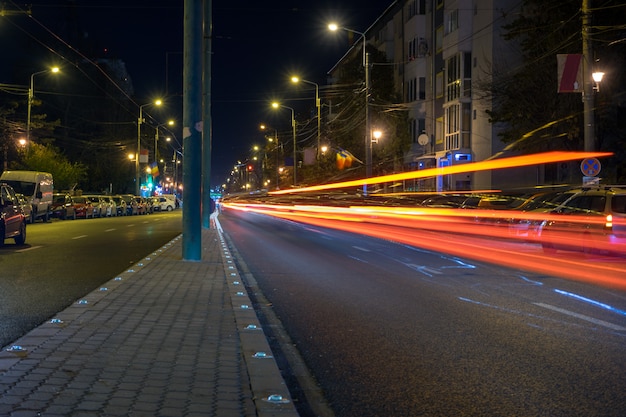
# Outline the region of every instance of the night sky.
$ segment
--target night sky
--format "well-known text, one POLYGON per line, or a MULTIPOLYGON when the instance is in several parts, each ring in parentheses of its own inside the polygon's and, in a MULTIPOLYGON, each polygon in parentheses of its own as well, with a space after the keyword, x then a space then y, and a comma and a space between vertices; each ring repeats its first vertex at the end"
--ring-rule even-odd
MULTIPOLYGON (((238 159, 245 158, 252 145, 262 141, 264 135, 258 130, 259 123, 268 123, 280 129, 289 129, 290 117, 287 113, 281 115, 270 109, 269 102, 278 98, 287 105, 306 111, 306 104, 302 104, 306 91, 298 91, 288 80, 289 75, 297 72, 302 78, 324 85, 328 71, 349 48, 346 34, 330 33, 327 29, 327 22, 334 20, 351 29, 364 32, 394 0, 333 0, 303 1, 299 0, 239 1, 213 0, 212 134, 213 138, 212 186, 222 182, 238 159)), ((57 48, 60 42, 51 40, 55 35, 79 51, 81 39, 89 38, 91 45, 96 45, 96 54, 123 60, 132 79, 135 92, 134 100, 141 104, 151 101, 154 97, 167 95, 168 110, 179 119, 178 127, 182 129, 182 97, 183 2, 171 0, 109 0, 37 1, 32 3, 32 16, 10 16, 11 24, 0 22, 0 46, 3 58, 9 57, 14 50, 16 37, 25 36, 35 43, 40 39, 51 48, 57 48)), ((24 79, 17 80, 16 69, 10 66, 10 58, 0 63, 0 83, 25 84, 30 74, 24 74, 24 79)), ((17 2, 7 1, 4 8, 11 10, 27 7, 17 2)), ((310 91, 310 107, 314 106, 314 92, 310 91)))

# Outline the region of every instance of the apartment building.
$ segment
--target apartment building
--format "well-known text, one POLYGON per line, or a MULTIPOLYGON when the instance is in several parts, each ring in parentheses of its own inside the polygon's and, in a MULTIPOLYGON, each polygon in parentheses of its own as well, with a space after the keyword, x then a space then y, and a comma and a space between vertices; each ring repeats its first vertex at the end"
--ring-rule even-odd
MULTIPOLYGON (((517 49, 502 38, 503 26, 514 17, 513 11, 521 2, 510 0, 395 0, 364 33, 368 45, 385 53, 388 63, 393 63, 395 88, 402 97, 410 121, 411 149, 405 154, 404 165, 406 170, 450 166, 489 159, 501 153, 504 147, 498 136, 498 126, 490 123, 487 111, 491 108, 490 85, 494 78, 516 64, 519 59, 517 49)), ((438 191, 522 187, 540 183, 540 173, 538 167, 490 171, 441 176, 409 185, 409 189, 438 191)), ((357 43, 329 73, 332 79, 333 73, 339 69, 343 60, 360 53, 363 44, 357 43)))

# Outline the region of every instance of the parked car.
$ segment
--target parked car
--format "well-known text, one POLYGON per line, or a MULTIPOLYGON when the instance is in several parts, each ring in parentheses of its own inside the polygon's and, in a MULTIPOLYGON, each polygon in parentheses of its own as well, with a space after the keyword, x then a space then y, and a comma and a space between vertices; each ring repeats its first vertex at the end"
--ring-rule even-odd
POLYGON ((22 194, 16 192, 16 196, 21 205, 23 210, 26 217, 27 223, 32 223, 32 206, 27 197, 22 194))
POLYGON ((176 196, 169 194, 165 194, 154 198, 153 206, 159 206, 158 210, 163 211, 171 211, 178 208, 179 204, 176 196))
POLYGON ((108 206, 107 211, 107 216, 110 217, 116 217, 118 214, 117 208, 117 204, 113 199, 111 196, 105 195, 102 198, 108 206))
POLYGON ((71 219, 75 220, 77 216, 73 203, 72 197, 66 193, 54 193, 53 195, 52 202, 49 207, 50 213, 50 217, 62 219, 62 220, 71 219))
POLYGON ((133 198, 136 204, 137 210, 137 214, 139 215, 143 215, 148 213, 148 209, 145 201, 144 198, 138 196, 134 196, 133 198))
POLYGON ((32 207, 31 214, 31 222, 34 222, 37 218, 41 218, 46 223, 49 218, 49 206, 52 200, 53 188, 53 179, 52 174, 45 172, 12 170, 5 170, 0 177, 0 181, 11 186, 15 193, 20 193, 26 196, 32 207))
POLYGON ((17 245, 24 245, 26 238, 26 218, 20 202, 15 194, 15 192, 11 186, 5 183, 0 183, 0 235, 3 237, 0 240, 0 245, 4 245, 5 240, 12 237, 17 245))
POLYGON ((580 190, 573 190, 556 191, 537 194, 532 197, 517 209, 518 212, 514 213, 515 217, 510 219, 509 226, 509 236, 524 239, 528 241, 533 242, 541 237, 542 224, 545 219, 543 215, 555 209, 562 203, 580 190))
POLYGON ((111 198, 115 204, 116 206, 116 210, 117 216, 124 216, 128 214, 127 211, 127 205, 126 201, 120 196, 118 195, 116 196, 112 196, 111 198))
POLYGON ((159 204, 159 198, 157 197, 149 197, 148 200, 150 204, 151 208, 151 212, 157 212, 161 211, 161 208, 159 204))
POLYGON ((123 194, 118 196, 123 199, 125 201, 126 205, 127 215, 134 215, 138 214, 138 207, 136 199, 135 201, 135 196, 130 194, 123 194))
POLYGON ((77 218, 85 218, 85 219, 94 217, 94 210, 91 201, 87 197, 83 196, 73 196, 72 199, 75 212, 77 218))
POLYGON ((106 215, 106 206, 103 201, 102 201, 100 196, 94 195, 85 195, 86 198, 91 202, 93 213, 93 217, 102 217, 106 215))
POLYGON ((110 217, 116 215, 115 203, 111 200, 109 196, 103 195, 86 195, 91 200, 94 205, 97 203, 99 206, 99 212, 97 213, 98 217, 110 217))
POLYGON ((577 192, 552 211, 549 218, 541 224, 541 243, 545 252, 552 253, 559 249, 579 251, 586 253, 605 252, 626 256, 626 188, 607 186, 600 186, 584 189, 577 192))

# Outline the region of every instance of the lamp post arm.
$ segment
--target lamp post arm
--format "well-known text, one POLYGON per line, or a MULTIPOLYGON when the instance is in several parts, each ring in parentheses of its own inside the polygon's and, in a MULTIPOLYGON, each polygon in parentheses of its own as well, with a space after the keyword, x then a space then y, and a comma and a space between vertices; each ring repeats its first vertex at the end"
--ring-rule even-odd
POLYGON ((363 44, 363 64, 364 68, 366 65, 366 61, 365 57, 366 51, 366 38, 365 33, 361 32, 351 29, 343 27, 341 29, 358 35, 362 38, 363 44))

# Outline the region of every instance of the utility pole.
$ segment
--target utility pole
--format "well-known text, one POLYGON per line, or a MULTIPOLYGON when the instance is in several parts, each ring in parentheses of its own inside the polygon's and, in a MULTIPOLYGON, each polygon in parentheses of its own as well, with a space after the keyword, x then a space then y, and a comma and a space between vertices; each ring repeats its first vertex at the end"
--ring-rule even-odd
POLYGON ((203 6, 207 1, 184 0, 184 52, 183 59, 184 63, 183 72, 183 155, 184 159, 183 172, 183 248, 183 261, 201 261, 201 242, 202 222, 201 207, 202 179, 202 136, 203 132, 202 121, 203 114, 202 107, 202 80, 203 6))
POLYGON ((594 108, 595 104, 594 89, 592 77, 593 58, 593 47, 589 32, 591 25, 591 13, 589 7, 589 0, 582 0, 582 55, 583 77, 583 91, 584 119, 584 151, 591 152, 595 150, 595 137, 594 108))

